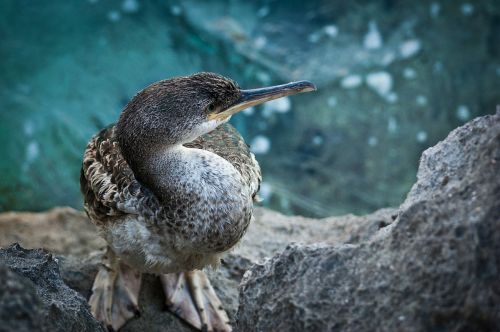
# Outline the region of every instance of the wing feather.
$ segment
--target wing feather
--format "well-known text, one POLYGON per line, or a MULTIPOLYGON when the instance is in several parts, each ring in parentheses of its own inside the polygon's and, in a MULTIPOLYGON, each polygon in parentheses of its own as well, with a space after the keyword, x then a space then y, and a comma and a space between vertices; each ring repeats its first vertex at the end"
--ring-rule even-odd
MULTIPOLYGON (((120 219, 129 214, 152 215, 162 213, 162 206, 154 194, 135 179, 133 172, 121 154, 115 134, 115 126, 113 125, 102 130, 91 139, 85 151, 81 172, 80 181, 81 190, 84 196, 84 207, 91 220, 99 226, 115 220, 120 219)), ((213 152, 232 163, 240 172, 244 180, 249 185, 255 199, 262 178, 260 168, 249 148, 235 128, 228 124, 220 126, 215 130, 184 146, 189 147, 203 149, 213 152)))

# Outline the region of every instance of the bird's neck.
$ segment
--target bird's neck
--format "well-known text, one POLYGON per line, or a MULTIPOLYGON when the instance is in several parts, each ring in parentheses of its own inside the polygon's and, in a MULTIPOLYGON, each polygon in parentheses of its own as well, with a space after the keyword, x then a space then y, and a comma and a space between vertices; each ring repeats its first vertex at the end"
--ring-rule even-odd
POLYGON ((214 200, 221 199, 216 195, 237 194, 245 187, 241 175, 228 161, 213 153, 205 150, 185 147, 179 144, 163 147, 147 155, 141 163, 139 169, 133 171, 142 183, 154 192, 163 203, 173 197, 184 197, 188 195, 202 196, 214 200))

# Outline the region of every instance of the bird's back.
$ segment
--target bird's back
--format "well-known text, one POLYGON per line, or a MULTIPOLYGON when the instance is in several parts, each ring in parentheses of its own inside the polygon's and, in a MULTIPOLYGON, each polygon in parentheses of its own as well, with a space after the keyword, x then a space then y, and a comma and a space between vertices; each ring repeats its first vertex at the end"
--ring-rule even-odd
MULTIPOLYGON (((92 221, 99 226, 104 226, 108 223, 122 219, 128 215, 140 215, 151 220, 157 220, 162 218, 162 214, 166 213, 164 206, 153 193, 136 179, 132 170, 122 156, 116 136, 116 129, 114 125, 101 131, 91 139, 85 151, 81 172, 80 183, 85 203, 85 209, 92 221)), ((214 130, 185 145, 186 147, 206 150, 214 153, 230 162, 241 174, 245 184, 254 198, 259 190, 261 179, 261 173, 260 168, 249 148, 235 128, 228 124, 223 124, 214 130)))

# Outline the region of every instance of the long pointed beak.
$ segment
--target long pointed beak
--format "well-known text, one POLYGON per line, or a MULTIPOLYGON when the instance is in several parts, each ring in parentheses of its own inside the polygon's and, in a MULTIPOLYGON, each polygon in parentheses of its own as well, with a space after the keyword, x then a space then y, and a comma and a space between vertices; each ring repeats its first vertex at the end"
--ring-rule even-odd
POLYGON ((240 98, 232 105, 221 112, 212 114, 209 115, 209 119, 223 120, 234 114, 250 107, 258 105, 269 101, 287 96, 316 90, 316 86, 312 83, 308 81, 298 81, 280 85, 248 90, 241 90, 240 98))

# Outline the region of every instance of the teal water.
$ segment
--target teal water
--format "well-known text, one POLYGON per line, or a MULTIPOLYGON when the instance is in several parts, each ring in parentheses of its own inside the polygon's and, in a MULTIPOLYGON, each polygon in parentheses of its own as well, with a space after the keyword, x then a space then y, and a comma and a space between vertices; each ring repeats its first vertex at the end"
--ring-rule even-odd
POLYGON ((203 71, 214 71, 237 80, 242 87, 249 88, 299 79, 310 79, 319 86, 318 93, 298 96, 244 113, 232 120, 256 152, 264 171, 263 204, 287 213, 322 216, 351 212, 360 213, 400 203, 414 181, 419 157, 422 151, 445 137, 450 130, 479 115, 493 113, 500 98, 500 9, 497 1, 466 2, 414 1, 355 1, 347 3, 339 1, 213 1, 55 1, 4 1, 0 3, 1 70, 0 93, 0 136, 2 157, 0 161, 0 210, 40 210, 61 204, 81 208, 81 197, 78 189, 79 169, 85 144, 97 130, 115 121, 126 102, 139 90, 156 80, 203 71))

